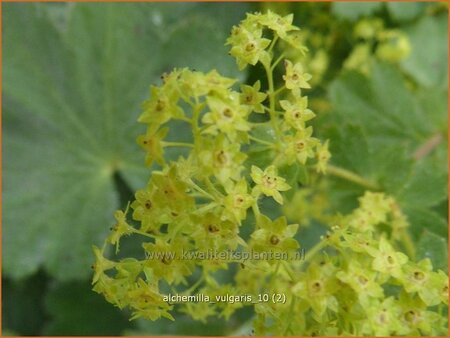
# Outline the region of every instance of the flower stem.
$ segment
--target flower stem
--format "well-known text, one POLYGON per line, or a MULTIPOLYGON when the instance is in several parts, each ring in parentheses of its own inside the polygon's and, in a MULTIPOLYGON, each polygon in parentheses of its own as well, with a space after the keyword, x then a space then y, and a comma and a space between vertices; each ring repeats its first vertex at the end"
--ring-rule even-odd
POLYGON ((258 223, 258 221, 261 214, 259 208, 257 200, 257 198, 260 196, 256 197, 254 203, 252 205, 252 209, 255 216, 256 222, 257 225, 258 223))
POLYGON ((275 97, 284 90, 286 89, 285 85, 283 85, 274 92, 274 97, 275 97))
POLYGON ((280 131, 277 124, 277 120, 275 108, 275 99, 274 92, 275 94, 274 87, 273 74, 271 69, 270 64, 267 64, 263 63, 263 65, 265 69, 268 82, 268 86, 269 106, 269 110, 270 118, 274 131, 277 136, 277 139, 281 139, 281 136, 280 131))
POLYGON ((201 104, 199 103, 197 97, 195 105, 193 105, 192 116, 192 125, 193 135, 194 139, 197 139, 199 135, 199 119, 201 108, 201 104))
POLYGON ((415 254, 416 252, 414 243, 411 237, 409 231, 408 233, 407 229, 403 229, 400 234, 401 236, 401 240, 409 257, 413 260, 415 260, 415 254))
POLYGON ((215 201, 216 199, 216 198, 204 190, 193 181, 191 180, 189 180, 189 182, 190 186, 194 189, 199 193, 215 201))
POLYGON ((285 56, 285 55, 283 52, 272 65, 271 68, 272 72, 273 71, 279 63, 285 56))
POLYGON ((291 302, 288 314, 288 319, 286 328, 283 334, 283 336, 287 336, 288 333, 290 329, 291 323, 293 319, 294 318, 292 318, 295 305, 296 297, 294 296, 291 301, 291 302))
POLYGON ((273 143, 259 139, 252 136, 249 136, 249 139, 262 144, 267 145, 267 146, 272 148, 273 147, 273 143))
POLYGON ((218 190, 217 189, 213 183, 211 181, 209 177, 205 179, 205 183, 212 193, 216 194, 216 197, 219 198, 223 197, 222 193, 218 190))
POLYGON ((187 147, 192 148, 195 146, 192 144, 180 142, 162 142, 162 145, 165 147, 187 147))
POLYGON ((272 41, 271 45, 269 47, 268 52, 270 53, 274 47, 278 40, 278 36, 275 36, 273 40, 272 41))
POLYGON ((332 165, 328 165, 327 170, 327 172, 334 176, 347 180, 360 185, 366 188, 373 190, 378 190, 380 189, 377 184, 374 183, 348 170, 338 167, 332 165))

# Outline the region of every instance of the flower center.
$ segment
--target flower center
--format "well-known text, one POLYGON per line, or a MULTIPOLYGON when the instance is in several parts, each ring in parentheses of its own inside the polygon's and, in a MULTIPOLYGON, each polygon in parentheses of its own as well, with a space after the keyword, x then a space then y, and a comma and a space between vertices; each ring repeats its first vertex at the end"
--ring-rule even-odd
POLYGON ((164 110, 165 106, 165 103, 160 99, 158 99, 157 102, 156 107, 155 107, 157 112, 162 112, 160 111, 164 110))
POLYGON ((415 271, 414 274, 414 279, 418 280, 419 281, 423 280, 425 278, 425 274, 423 272, 419 271, 415 271))
POLYGON ((389 264, 392 265, 396 262, 395 261, 393 257, 389 255, 386 259, 389 264))
POLYGON ((252 42, 251 42, 247 44, 245 48, 246 51, 249 52, 253 51, 255 48, 256 47, 254 43, 252 42))
POLYGON ((280 241, 280 240, 276 235, 272 235, 270 238, 270 243, 274 245, 277 245, 280 241))
POLYGON ((263 178, 264 185, 269 188, 272 189, 276 187, 276 184, 277 178, 275 177, 264 175, 263 178))
POLYGON ((410 310, 408 311, 404 314, 404 316, 405 320, 409 322, 414 322, 417 316, 415 312, 416 311, 410 310))
POLYGON ((162 263, 166 265, 170 265, 171 263, 171 259, 165 256, 164 256, 161 261, 162 263))
POLYGON ((224 117, 225 116, 227 118, 231 118, 233 117, 233 113, 231 109, 227 108, 225 108, 222 113, 224 117))
POLYGON ((368 280, 366 277, 362 276, 358 276, 358 282, 363 285, 367 284, 368 280))
POLYGON ((316 282, 312 283, 311 288, 313 292, 320 292, 322 287, 321 283, 318 281, 314 281, 316 282))
POLYGON ((216 233, 220 230, 219 229, 215 224, 209 224, 207 227, 208 231, 211 233, 216 233))
POLYGON ((235 206, 240 207, 241 207, 244 201, 244 197, 243 199, 242 195, 237 195, 235 198, 235 206))
POLYGON ((305 147, 305 143, 304 141, 300 141, 296 143, 296 148, 298 152, 303 151, 305 147))
POLYGON ((224 150, 220 150, 216 155, 217 162, 221 165, 225 165, 227 162, 227 156, 224 150))

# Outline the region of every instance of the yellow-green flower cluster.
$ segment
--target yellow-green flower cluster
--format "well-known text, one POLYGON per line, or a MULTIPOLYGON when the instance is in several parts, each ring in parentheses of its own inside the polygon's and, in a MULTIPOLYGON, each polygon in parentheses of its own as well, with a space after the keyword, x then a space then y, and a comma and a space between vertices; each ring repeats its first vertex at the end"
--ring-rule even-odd
MULTIPOLYGON (((262 304, 256 310, 255 324, 256 334, 319 336, 334 335, 355 336, 443 335, 447 333, 446 316, 436 313, 436 308, 443 309, 448 303, 448 277, 442 270, 434 271, 431 262, 428 258, 416 262, 402 252, 389 231, 385 232, 379 230, 378 225, 393 223, 387 216, 392 207, 393 198, 380 193, 367 192, 360 200, 360 206, 350 214, 341 218, 341 221, 322 237, 320 242, 306 254, 305 260, 290 262, 279 267, 277 278, 272 281, 271 289, 275 292, 284 292, 289 300, 289 304, 262 304), (370 215, 372 227, 357 227, 360 212, 367 213, 369 205, 374 212, 370 215)), ((261 235, 266 232, 265 228, 260 230, 261 235)))
POLYGON ((330 156, 329 141, 319 141, 309 123, 315 117, 304 91, 310 88, 311 77, 300 62, 293 62, 276 53, 276 41, 283 41, 304 52, 299 29, 292 25, 293 15, 283 17, 270 12, 250 14, 233 30, 227 42, 240 68, 261 63, 267 75, 252 84, 236 86, 236 80, 222 76, 215 70, 206 73, 185 69, 176 69, 162 77, 163 84, 152 87, 139 121, 148 128, 136 141, 145 151, 145 164, 152 169, 147 185, 135 193, 134 200, 125 208, 114 213, 116 222, 101 248, 95 247, 94 290, 118 307, 131 309, 132 319, 142 317, 146 319, 175 318, 174 307, 197 320, 206 321, 211 315, 229 319, 242 306, 254 306, 254 328, 257 335, 338 335, 441 334, 445 319, 429 309, 446 303, 448 290, 445 272, 433 272, 429 259, 415 263, 398 249, 397 245, 407 229, 407 221, 394 199, 379 193, 366 193, 360 200, 360 207, 340 220, 339 225, 306 254, 305 259, 290 259, 299 251, 298 224, 290 224, 285 216, 271 219, 260 200, 283 204, 288 191, 298 190, 298 179, 291 180, 282 173, 314 170, 316 175, 326 172, 330 156), (286 296, 284 301, 274 302, 197 302, 175 304, 165 298, 168 289, 181 295, 203 294, 211 297, 227 295, 251 295, 255 301, 264 292, 286 296), (197 254, 210 252, 269 253, 288 254, 288 259, 243 259, 229 256, 225 259, 204 258, 197 254), (139 258, 109 259, 111 245, 119 254, 120 242, 126 238, 137 243, 142 253, 139 258), (258 166, 250 159, 253 148, 271 154, 269 164, 258 166), (219 277, 222 270, 236 271, 233 282, 224 282, 219 277), (187 137, 170 131, 175 122, 191 132, 187 137), (171 158, 168 148, 178 148, 179 158, 171 158), (274 76, 277 65, 285 67, 278 79, 274 76), (388 286, 393 286, 394 291, 387 293, 388 286), (270 137, 261 136, 261 129, 270 137), (384 234, 385 224, 390 231, 384 234))
POLYGON ((358 41, 353 50, 344 63, 344 68, 357 70, 368 76, 372 67, 373 60, 376 58, 380 60, 392 63, 397 63, 406 58, 411 53, 411 47, 409 39, 405 33, 397 29, 389 29, 385 28, 382 20, 378 18, 367 18, 359 21, 354 28, 354 37, 358 41))
MULTIPOLYGON (((282 165, 305 165, 309 159, 316 157, 317 170, 324 172, 330 155, 327 149, 328 143, 323 144, 312 136, 313 130, 307 123, 316 116, 308 107, 308 101, 301 91, 309 88, 310 75, 304 72, 302 64, 284 60, 285 72, 279 79, 280 87, 275 89, 274 68, 283 58, 274 61, 274 47, 278 39, 292 44, 301 51, 306 50, 298 41, 298 28, 292 25, 293 15, 282 17, 269 11, 265 14, 258 13, 250 14, 239 26, 235 26, 227 43, 231 45, 230 54, 235 56, 240 68, 261 62, 267 71, 267 76, 251 85, 241 85, 239 91, 234 89, 235 80, 223 76, 214 70, 204 73, 187 69, 177 69, 162 76, 163 85, 151 87, 149 100, 145 101, 139 121, 147 126, 147 131, 136 139, 145 152, 145 164, 150 167, 156 165, 146 186, 136 192, 134 200, 125 211, 117 211, 115 215, 117 222, 102 249, 94 248, 97 258, 94 282, 96 291, 105 295, 106 299, 120 307, 128 306, 137 318, 141 316, 153 320, 161 316, 171 317, 168 311, 173 305, 161 303, 163 295, 159 288, 162 280, 174 287, 188 282, 190 276, 200 270, 203 277, 198 287, 205 292, 222 288, 214 278, 214 271, 227 268, 232 262, 212 261, 197 259, 180 260, 179 256, 188 251, 226 250, 255 251, 273 250, 280 252, 299 249, 299 243, 294 239, 298 225, 288 225, 285 217, 273 221, 258 208, 260 198, 272 198, 282 205, 284 192, 292 188, 278 172, 282 165), (133 235, 142 239, 142 249, 146 259, 127 259, 115 262, 104 258, 107 243, 115 246, 118 252, 121 237, 133 235), (264 147, 275 155, 271 165, 262 168, 247 163, 248 154, 244 150, 255 146, 264 147), (248 243, 241 238, 240 228, 250 212, 254 214, 256 222, 248 243), (192 132, 188 139, 181 139, 170 134, 170 125, 176 120, 192 132), (263 124, 276 137, 274 141, 262 140, 255 136, 263 124), (166 149, 174 146, 185 152, 176 160, 169 161, 166 149), (255 124, 251 122, 252 113, 264 116, 265 122, 255 124), (147 287, 149 295, 142 294, 147 287)), ((209 307, 202 307, 205 316, 195 312, 195 318, 203 319, 211 313, 209 307)), ((236 308, 225 308, 221 314, 228 317, 236 308)), ((185 306, 184 310, 192 314, 193 305, 185 306)))

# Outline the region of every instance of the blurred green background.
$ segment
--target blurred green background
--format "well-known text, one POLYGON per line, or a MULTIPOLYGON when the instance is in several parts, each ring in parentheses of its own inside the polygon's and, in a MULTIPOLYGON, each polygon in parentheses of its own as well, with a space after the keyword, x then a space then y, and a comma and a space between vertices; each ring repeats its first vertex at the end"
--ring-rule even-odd
MULTIPOLYGON (((259 68, 247 69, 240 74, 224 43, 232 26, 244 18, 246 12, 270 8, 282 14, 295 13, 295 24, 311 32, 318 32, 325 42, 310 41, 312 56, 319 57, 316 51, 323 49, 328 55, 327 68, 321 73, 322 79, 309 96, 319 116, 316 129, 322 138, 332 138, 333 163, 376 181, 399 200, 410 221, 419 256, 432 258, 435 267, 447 269, 447 99, 448 21, 447 6, 435 3, 169 3, 8 3, 3 5, 3 214, 3 260, 2 265, 3 335, 77 335, 172 334, 223 335, 239 331, 245 320, 235 317, 226 327, 219 319, 206 324, 192 322, 180 314, 175 322, 128 321, 129 313, 116 309, 91 290, 90 279, 93 258, 91 246, 103 242, 113 221, 113 211, 126 205, 136 189, 144 185, 151 171, 143 166, 143 155, 134 140, 144 129, 136 122, 141 103, 148 95, 149 84, 160 83, 160 74, 175 67, 190 67, 204 72, 214 68, 225 75, 251 82, 258 78, 259 68), (399 29, 407 35, 412 49, 409 57, 390 64, 371 58, 370 76, 342 68, 358 41, 353 34, 354 25, 362 18, 379 17, 387 28, 399 29), (414 159, 410 155, 437 134, 442 140, 425 159, 414 159)), ((332 211, 349 212, 354 206, 362 188, 337 179, 330 179, 332 211)), ((309 248, 324 230, 318 225, 302 231, 302 245, 309 248)))

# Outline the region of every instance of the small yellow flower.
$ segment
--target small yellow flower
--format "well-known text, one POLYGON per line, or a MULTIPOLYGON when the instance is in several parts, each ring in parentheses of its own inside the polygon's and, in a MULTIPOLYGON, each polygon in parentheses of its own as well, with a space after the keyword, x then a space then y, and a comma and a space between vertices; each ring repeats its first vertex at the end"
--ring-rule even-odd
POLYGON ((128 206, 124 213, 122 210, 118 210, 113 214, 117 222, 111 229, 111 233, 108 237, 106 241, 113 245, 116 245, 116 254, 119 250, 119 246, 120 238, 125 235, 129 235, 134 232, 134 228, 127 223, 126 217, 128 210, 128 206))
POLYGON ((317 145, 319 141, 317 138, 312 137, 313 130, 312 127, 308 127, 302 130, 298 130, 294 136, 290 136, 286 137, 286 142, 288 146, 286 147, 285 152, 288 163, 293 163, 296 158, 298 162, 303 165, 306 164, 307 159, 314 157, 315 154, 314 149, 317 145))
POLYGON ((286 100, 281 100, 280 103, 281 107, 285 110, 284 117, 286 124, 295 129, 300 130, 305 129, 305 122, 309 121, 315 117, 315 114, 311 110, 307 108, 308 106, 308 101, 307 97, 296 97, 294 102, 286 100))
POLYGON ((252 241, 250 246, 256 251, 265 252, 271 252, 269 251, 291 253, 300 247, 299 243, 293 238, 297 232, 298 228, 298 224, 292 224, 288 225, 286 217, 283 216, 273 221, 266 216, 262 215, 259 220, 259 228, 251 234, 252 241))
POLYGON ((242 26, 235 28, 231 38, 227 39, 227 44, 233 45, 229 53, 236 58, 240 70, 244 69, 248 64, 255 65, 259 61, 265 62, 264 61, 269 58, 268 52, 264 50, 270 45, 271 40, 262 37, 262 30, 258 29, 253 29, 251 32, 242 26))
POLYGON ((285 81, 286 88, 291 89, 307 88, 311 88, 308 81, 312 78, 310 74, 304 72, 302 64, 298 63, 292 64, 292 62, 286 59, 285 62, 286 74, 282 76, 285 81))
POLYGON ((151 95, 150 99, 144 102, 143 107, 144 111, 140 117, 139 117, 138 121, 144 123, 155 123, 160 125, 166 122, 171 118, 181 116, 183 115, 183 111, 177 104, 178 98, 173 90, 169 92, 163 87, 161 88, 153 86, 151 88, 151 95))
POLYGON ((94 252, 96 260, 92 267, 94 271, 94 275, 93 279, 92 284, 94 284, 100 279, 103 274, 104 276, 104 271, 109 270, 115 267, 116 263, 107 259, 103 256, 104 247, 100 250, 98 247, 94 246, 92 248, 94 252))
POLYGON ((241 223, 241 221, 245 219, 247 210, 253 203, 253 198, 247 191, 247 183, 245 179, 241 179, 239 182, 235 183, 231 180, 227 181, 224 187, 228 195, 224 197, 223 203, 225 208, 224 212, 225 216, 235 222, 241 223))
POLYGON ((253 86, 243 85, 241 87, 241 93, 240 97, 241 103, 250 106, 254 112, 260 113, 264 113, 264 107, 261 102, 265 101, 267 94, 259 92, 261 85, 258 79, 253 86))
POLYGON ((203 123, 209 125, 203 132, 215 135, 220 131, 225 134, 231 139, 236 138, 238 131, 247 131, 251 129, 246 118, 249 113, 248 107, 240 104, 239 93, 235 92, 232 92, 225 95, 216 94, 207 98, 207 103, 210 111, 205 114, 202 119, 203 123))
POLYGON ((155 160, 159 165, 163 165, 164 163, 162 140, 168 133, 168 128, 163 128, 155 132, 152 128, 149 128, 145 135, 141 135, 136 139, 137 143, 146 151, 145 164, 150 167, 155 160))
POLYGON ((279 191, 286 191, 292 188, 286 183, 285 179, 277 175, 277 170, 275 166, 271 165, 263 171, 259 168, 255 166, 252 166, 251 171, 251 176, 256 185, 253 189, 253 195, 259 195, 259 193, 263 193, 264 195, 273 197, 279 204, 283 204, 283 199, 279 191))
POLYGON ((329 142, 328 139, 325 143, 317 145, 316 154, 318 162, 317 161, 316 168, 317 172, 322 173, 326 173, 327 166, 328 162, 331 157, 331 154, 328 149, 329 142))
POLYGON ((260 16, 259 22, 275 32, 280 38, 285 39, 287 35, 287 32, 292 31, 297 31, 300 29, 292 24, 293 20, 293 14, 290 14, 283 17, 269 10, 265 15, 260 16))

